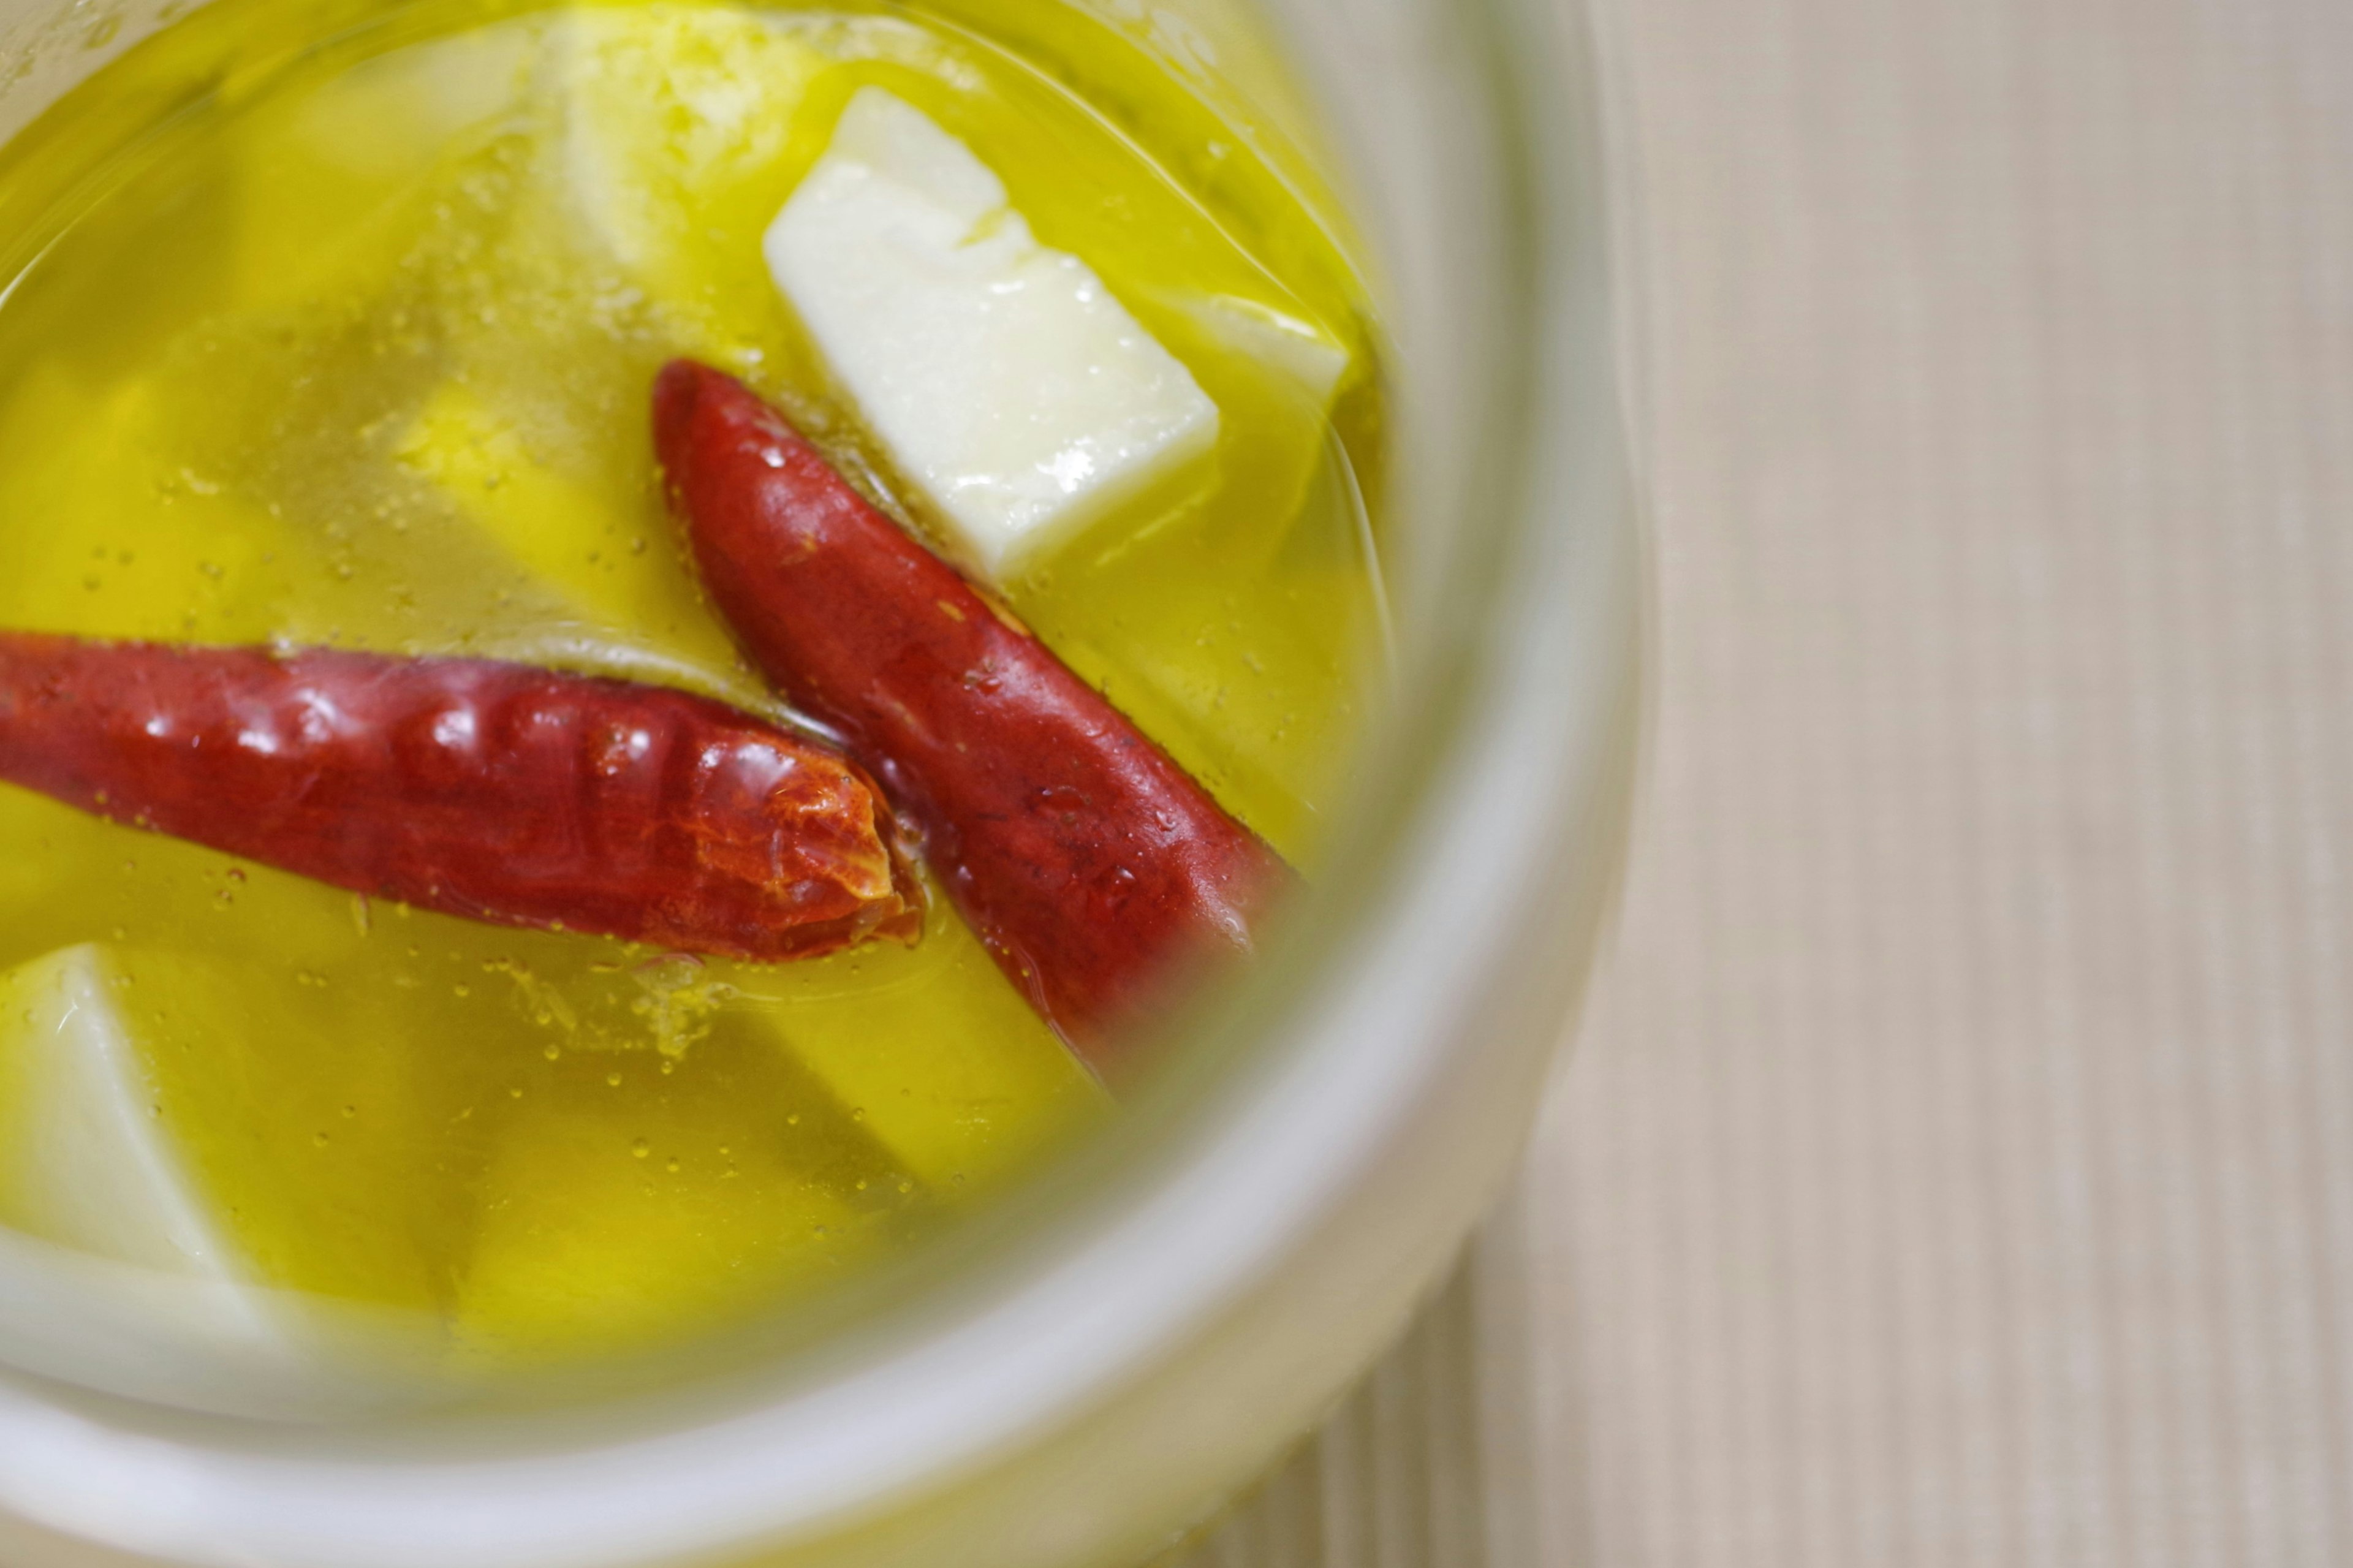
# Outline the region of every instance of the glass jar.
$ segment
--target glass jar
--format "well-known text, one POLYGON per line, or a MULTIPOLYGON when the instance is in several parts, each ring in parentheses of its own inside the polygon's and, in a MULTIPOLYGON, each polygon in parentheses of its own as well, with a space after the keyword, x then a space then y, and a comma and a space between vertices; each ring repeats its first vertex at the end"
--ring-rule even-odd
MULTIPOLYGON (((1576 15, 1553 0, 971 0, 942 8, 1030 45, 1066 26, 1113 27, 1188 78, 1220 117, 1360 239, 1389 346, 1392 458, 1385 510, 1398 655, 1394 710, 1370 742, 1327 874, 1247 983, 1191 1009, 1185 1047, 1104 1139, 953 1236, 759 1342, 732 1343, 646 1376, 538 1396, 288 1422, 172 1394, 171 1352, 94 1323, 60 1323, 0 1277, 0 1559, 20 1568, 140 1562, 301 1568, 575 1568, 679 1563, 1060 1568, 1137 1563, 1210 1517, 1301 1436, 1402 1325, 1510 1173, 1605 916, 1621 851, 1638 717, 1639 553, 1619 441, 1592 67, 1576 15)), ((0 138, 120 51, 187 8, 185 0, 0 0, 0 138)))

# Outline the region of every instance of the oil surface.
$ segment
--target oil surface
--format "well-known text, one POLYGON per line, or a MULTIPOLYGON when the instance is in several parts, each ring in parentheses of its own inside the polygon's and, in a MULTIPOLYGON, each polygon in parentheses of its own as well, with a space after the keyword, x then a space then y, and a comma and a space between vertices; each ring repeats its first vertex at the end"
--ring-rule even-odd
MULTIPOLYGON (((1084 257, 1221 407, 1218 478, 1206 494, 1108 521, 1005 589, 1014 609, 1275 846, 1306 867, 1379 656, 1377 574, 1345 447, 1301 363, 1345 351, 1344 406, 1372 379, 1355 304, 1303 210, 1200 200, 1074 88, 967 33, 910 13, 853 15, 662 5, 516 13, 431 4, 324 36, 314 13, 224 0, 98 75, 0 157, 0 246, 16 258, 0 316, 0 626, 213 643, 280 641, 507 658, 685 686, 781 717, 699 595, 660 500, 645 424, 652 372, 681 352, 726 366, 785 405, 886 507, 900 490, 839 405, 763 268, 757 239, 858 86, 881 83, 930 112, 997 171, 1042 241, 1084 257)), ((254 1273, 270 1284, 430 1313, 460 1357, 542 1359, 600 1352, 691 1330, 807 1289, 983 1193, 1108 1106, 937 898, 923 942, 777 967, 697 962, 590 938, 493 928, 376 903, 0 789, 0 969, 79 942, 101 944, 166 1123, 254 1273)))

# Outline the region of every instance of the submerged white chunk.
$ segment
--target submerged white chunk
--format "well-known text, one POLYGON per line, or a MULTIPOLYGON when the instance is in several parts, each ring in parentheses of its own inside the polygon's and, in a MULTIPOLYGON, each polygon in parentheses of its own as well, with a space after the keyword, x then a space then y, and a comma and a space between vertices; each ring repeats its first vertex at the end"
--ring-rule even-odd
POLYGON ((1271 371, 1319 423, 1328 417, 1331 405, 1350 363, 1349 353, 1314 325, 1249 300, 1220 297, 1187 301, 1187 311, 1216 341, 1271 371))
POLYGON ((1082 260, 1038 244, 994 172, 920 111, 880 89, 864 88, 850 100, 827 149, 766 232, 768 268, 873 432, 985 570, 1002 575, 1035 551, 1204 458, 1214 444, 1219 413, 1185 368, 1130 315, 1082 260))
POLYGON ((268 1285, 199 1184, 193 1164, 161 1115, 142 1026, 157 1007, 175 1011, 191 1002, 180 987, 132 988, 120 952, 94 943, 55 951, 0 974, 0 1361, 141 1400, 277 1419, 338 1415, 397 1405, 430 1393, 424 1375, 440 1353, 438 1339, 394 1312, 298 1297, 268 1285))
POLYGON ((221 1279, 241 1272, 236 1252, 195 1190, 190 1171, 160 1119, 138 1040, 122 1016, 119 983, 100 947, 86 944, 55 952, 0 975, 0 1217, 47 1240, 123 1262, 221 1279))
POLYGON ((550 29, 549 69, 563 105, 562 135, 557 144, 565 184, 600 245, 627 269, 675 299, 707 279, 709 230, 742 201, 747 224, 763 220, 773 196, 754 197, 791 140, 792 107, 827 62, 776 18, 736 9, 657 5, 567 11, 550 29))

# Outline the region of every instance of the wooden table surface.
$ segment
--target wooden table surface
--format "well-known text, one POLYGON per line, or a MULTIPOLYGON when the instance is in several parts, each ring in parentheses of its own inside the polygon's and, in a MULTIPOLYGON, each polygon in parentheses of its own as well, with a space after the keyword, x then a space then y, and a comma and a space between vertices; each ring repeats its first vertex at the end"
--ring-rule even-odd
POLYGON ((1214 1568, 1861 1568, 1864 1565, 2311 1565, 2353 1563, 2353 4, 2346 0, 1599 0, 1596 26, 1614 106, 1629 380, 1653 531, 1659 625, 1651 759, 1623 920, 1523 1182, 1465 1275, 1329 1432, 1198 1554, 1214 1568))

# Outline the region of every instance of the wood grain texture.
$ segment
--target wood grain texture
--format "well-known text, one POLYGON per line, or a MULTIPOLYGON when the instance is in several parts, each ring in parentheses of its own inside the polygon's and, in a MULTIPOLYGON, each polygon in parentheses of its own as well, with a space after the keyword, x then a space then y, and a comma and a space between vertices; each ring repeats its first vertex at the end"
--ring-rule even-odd
POLYGON ((1647 310, 1638 337, 1662 626, 1653 763, 1622 935, 1567 1090, 1551 1114, 1520 1215, 1544 1332, 1546 1563, 1663 1564, 2313 1564, 2353 1559, 2353 7, 2307 0, 1615 0, 1603 18, 1625 89, 1647 310))
MULTIPOLYGON (((1634 311, 1626 325, 1660 606, 1653 736, 1627 909, 1576 1059, 1481 1267, 1521 1294, 1517 1308, 1452 1343, 1492 1391, 1482 1440, 1494 1568, 2232 1565, 2308 1568, 2353 1561, 2353 42, 2343 0, 1599 0, 1634 311)), ((1219 1568, 1478 1562, 1480 1558, 1224 1547, 1219 1568)))

